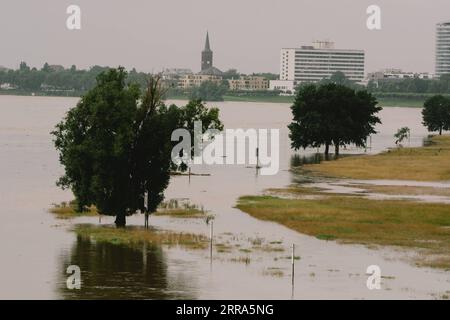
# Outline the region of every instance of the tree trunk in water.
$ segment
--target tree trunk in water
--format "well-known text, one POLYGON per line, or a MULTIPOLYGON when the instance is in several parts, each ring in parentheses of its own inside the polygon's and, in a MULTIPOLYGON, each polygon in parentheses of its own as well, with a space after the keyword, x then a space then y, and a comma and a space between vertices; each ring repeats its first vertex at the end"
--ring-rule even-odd
POLYGON ((145 223, 145 228, 148 229, 149 225, 148 220, 149 222, 149 214, 146 210, 145 215, 145 221, 144 225, 145 223))
POLYGON ((442 127, 440 127, 439 134, 440 135, 442 135, 442 127))
POLYGON ((328 156, 329 152, 329 145, 330 147, 329 143, 326 143, 325 150, 324 154, 325 152, 325 156, 328 156))
POLYGON ((126 217, 125 213, 121 213, 116 215, 115 223, 117 228, 124 228, 126 225, 126 217))
POLYGON ((340 146, 338 142, 335 146, 335 155, 336 157, 339 156, 339 150, 340 146))

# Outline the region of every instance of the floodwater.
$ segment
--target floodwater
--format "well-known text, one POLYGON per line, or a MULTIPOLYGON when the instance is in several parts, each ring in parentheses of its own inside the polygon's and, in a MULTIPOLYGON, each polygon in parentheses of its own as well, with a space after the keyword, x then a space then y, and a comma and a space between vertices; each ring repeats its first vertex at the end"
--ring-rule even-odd
MULTIPOLYGON (((76 104, 77 99, 32 97, 0 96, 0 198, 1 208, 0 241, 0 299, 87 299, 92 298, 185 299, 367 299, 438 298, 450 290, 450 272, 415 267, 403 259, 412 254, 385 248, 375 250, 356 245, 344 245, 323 241, 297 233, 275 223, 260 221, 234 208, 238 196, 262 193, 267 188, 285 186, 300 179, 289 171, 293 153, 290 149, 286 126, 291 120, 289 105, 283 104, 225 102, 212 104, 219 106, 226 128, 280 128, 280 172, 274 176, 259 176, 254 168, 242 165, 207 166, 203 165, 193 168, 194 173, 207 173, 211 176, 173 176, 165 198, 188 198, 192 203, 203 206, 214 215, 214 242, 242 248, 251 248, 255 242, 265 245, 276 242, 277 250, 254 250, 250 252, 236 249, 229 252, 213 252, 212 258, 207 250, 186 250, 176 247, 161 246, 134 248, 98 243, 77 237, 71 230, 76 223, 98 223, 98 218, 82 218, 70 221, 59 221, 46 211, 54 203, 71 200, 71 193, 57 188, 54 183, 62 172, 49 133, 69 108, 76 104), (369 265, 380 265, 383 278, 381 290, 368 290, 366 270, 369 265), (66 286, 66 270, 69 265, 78 265, 81 270, 81 290, 69 290, 66 286), (301 258, 295 262, 295 287, 291 285, 291 244, 295 244, 295 255, 301 258)), ((378 127, 379 133, 372 137, 369 153, 375 153, 394 146, 393 134, 402 126, 411 127, 411 146, 421 145, 427 133, 421 124, 420 109, 396 108, 385 108, 381 113, 383 124, 378 127)), ((209 228, 203 220, 187 220, 162 217, 150 217, 151 227, 169 230, 209 234, 209 228)), ((143 225, 143 216, 136 215, 127 220, 128 225, 143 225)), ((309 159, 317 150, 300 151, 300 158, 309 159)), ((361 153, 365 150, 350 148, 343 153, 361 153)), ((113 217, 102 218, 102 224, 113 224, 113 217)))

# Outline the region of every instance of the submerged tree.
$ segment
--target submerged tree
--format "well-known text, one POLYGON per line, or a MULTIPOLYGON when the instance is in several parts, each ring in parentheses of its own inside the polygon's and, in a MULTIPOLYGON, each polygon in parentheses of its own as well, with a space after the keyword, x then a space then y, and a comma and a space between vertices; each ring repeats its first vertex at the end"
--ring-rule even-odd
POLYGON ((63 121, 58 124, 54 132, 56 148, 59 152, 61 164, 65 167, 65 174, 58 180, 58 185, 72 190, 76 198, 80 210, 94 204, 101 214, 116 216, 115 224, 120 228, 126 225, 126 217, 139 211, 154 212, 163 199, 163 192, 167 187, 170 179, 172 142, 171 137, 172 131, 188 123, 187 117, 205 121, 206 125, 221 127, 217 109, 206 110, 205 106, 199 101, 193 102, 198 108, 186 107, 180 108, 174 105, 167 107, 162 100, 163 93, 159 77, 150 77, 145 92, 141 95, 139 86, 134 84, 126 84, 127 73, 121 68, 101 73, 97 79, 97 85, 84 96, 75 108, 70 110, 63 121))
POLYGON ((395 144, 400 146, 400 147, 402 146, 402 142, 407 139, 410 139, 410 128, 408 127, 403 127, 399 129, 398 129, 397 133, 393 136, 396 138, 395 144))
POLYGON ((450 130, 450 99, 441 95, 436 95, 426 100, 422 111, 423 119, 423 124, 427 127, 429 131, 438 131, 440 136, 444 130, 450 130))
POLYGON ((325 145, 325 155, 328 155, 330 146, 334 144, 335 150, 335 154, 339 155, 340 147, 350 144, 354 144, 359 147, 364 147, 369 135, 376 133, 374 127, 381 120, 375 115, 382 109, 377 104, 376 98, 366 91, 356 91, 345 86, 330 83, 322 85, 306 85, 301 87, 291 108, 293 115, 293 122, 288 126, 290 130, 291 146, 296 149, 311 147, 317 148, 325 145))

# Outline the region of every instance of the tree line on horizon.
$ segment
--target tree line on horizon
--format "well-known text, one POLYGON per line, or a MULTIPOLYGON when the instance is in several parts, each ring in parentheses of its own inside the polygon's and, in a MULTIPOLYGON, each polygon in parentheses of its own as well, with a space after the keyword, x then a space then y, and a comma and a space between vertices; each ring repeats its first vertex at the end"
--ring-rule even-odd
MULTIPOLYGON (((86 70, 82 70, 73 65, 69 68, 63 68, 59 66, 52 66, 46 63, 39 69, 28 66, 26 62, 21 62, 19 68, 15 70, 11 69, 6 69, 0 70, 0 84, 10 84, 14 87, 20 90, 37 92, 42 91, 50 91, 54 90, 67 91, 74 91, 78 93, 82 93, 91 89, 95 86, 97 76, 103 72, 111 68, 102 66, 96 65, 86 70)), ((144 86, 148 75, 142 72, 138 72, 133 68, 128 75, 129 81, 139 83, 144 86)))
POLYGON ((444 74, 439 77, 440 78, 434 79, 407 78, 403 79, 386 79, 375 81, 371 80, 368 84, 367 89, 372 92, 377 93, 401 93, 430 94, 450 94, 450 74, 444 74))
MULTIPOLYGON (((60 66, 53 66, 46 63, 39 69, 35 67, 31 67, 25 62, 21 62, 19 68, 15 70, 11 69, 0 69, 0 84, 10 84, 13 89, 28 93, 42 93, 50 95, 63 95, 80 96, 94 87, 96 83, 96 79, 99 74, 112 68, 96 65, 88 69, 78 69, 74 64, 69 68, 64 68, 60 66)), ((223 81, 219 84, 207 81, 198 87, 187 89, 178 88, 175 82, 169 80, 165 83, 167 97, 186 97, 189 99, 201 99, 205 101, 223 101, 223 97, 229 92, 228 79, 237 78, 244 74, 239 73, 236 69, 229 69, 223 73, 223 81)), ((127 81, 131 83, 137 83, 144 87, 150 74, 137 71, 134 67, 127 73, 127 81)), ((278 75, 270 73, 255 73, 251 75, 263 76, 270 80, 276 79, 278 75)), ((270 92, 270 96, 279 94, 270 92)), ((241 92, 236 94, 245 94, 241 92)))

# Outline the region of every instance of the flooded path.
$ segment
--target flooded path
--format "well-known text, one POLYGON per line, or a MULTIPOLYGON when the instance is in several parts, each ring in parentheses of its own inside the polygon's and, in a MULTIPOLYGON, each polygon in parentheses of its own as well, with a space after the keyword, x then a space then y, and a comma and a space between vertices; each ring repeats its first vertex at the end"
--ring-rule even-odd
POLYGON ((365 180, 343 179, 335 179, 319 178, 318 181, 304 185, 303 186, 320 189, 323 193, 327 193, 349 195, 362 196, 368 199, 377 200, 405 200, 429 203, 439 203, 450 204, 450 186, 450 182, 433 182, 411 181, 406 180, 402 181, 394 180, 365 180), (390 193, 382 192, 376 192, 377 188, 373 191, 370 189, 374 187, 395 187, 390 193), (405 190, 416 188, 423 190, 423 194, 404 194, 405 190), (449 195, 439 195, 434 193, 445 193, 449 195))
MULTIPOLYGON (((73 199, 70 192, 59 190, 55 185, 56 178, 62 173, 49 133, 68 108, 76 104, 76 99, 0 96, 0 194, 2 222, 0 236, 0 251, 2 255, 0 298, 69 298, 226 299, 314 299, 319 298, 360 299, 439 298, 450 289, 450 272, 425 268, 417 268, 398 258, 410 254, 387 248, 375 250, 356 245, 342 245, 299 234, 280 225, 255 219, 235 208, 238 196, 260 194, 267 188, 281 188, 299 180, 289 172, 292 152, 289 147, 286 126, 291 120, 289 105, 277 104, 224 102, 215 104, 221 108, 221 116, 227 128, 280 128, 281 146, 280 155, 281 171, 275 176, 258 176, 255 169, 239 166, 199 166, 192 170, 198 173, 208 173, 212 176, 173 177, 165 198, 188 198, 193 203, 204 206, 214 217, 215 243, 228 247, 222 252, 215 248, 212 261, 208 250, 192 251, 174 247, 130 248, 96 243, 78 238, 70 229, 76 223, 98 223, 98 218, 82 218, 71 221, 57 220, 46 211, 50 204, 73 199), (78 291, 68 290, 65 286, 67 265, 78 264, 82 271, 82 289, 78 291), (383 277, 381 290, 367 290, 365 270, 373 264, 380 266, 383 277), (291 288, 290 246, 296 244, 295 287, 291 288)), ((419 109, 387 108, 380 114, 384 123, 379 129, 380 133, 373 137, 370 152, 376 153, 394 145, 393 135, 399 127, 408 126, 412 129, 411 146, 420 146, 427 132, 421 125, 419 109)), ((149 219, 153 227, 169 230, 209 234, 209 228, 202 219, 179 219, 156 216, 149 219)), ((136 215, 128 219, 128 225, 143 225, 143 216, 136 215)), ((102 218, 102 224, 113 223, 113 217, 102 218)), ((302 155, 312 154, 317 150, 306 150, 302 155)), ((348 153, 362 152, 349 148, 348 153)))

